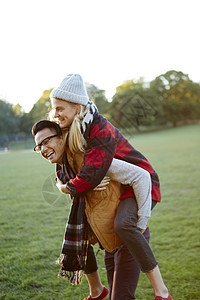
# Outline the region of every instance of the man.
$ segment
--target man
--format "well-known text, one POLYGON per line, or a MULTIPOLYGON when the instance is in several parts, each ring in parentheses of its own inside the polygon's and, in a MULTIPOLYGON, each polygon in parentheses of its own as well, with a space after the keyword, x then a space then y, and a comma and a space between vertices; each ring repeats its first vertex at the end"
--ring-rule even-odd
MULTIPOLYGON (((125 246, 121 245, 122 246, 116 247, 114 251, 110 253, 106 251, 106 255, 105 259, 109 284, 111 291, 113 289, 116 295, 112 295, 113 300, 116 296, 120 298, 120 294, 127 299, 135 299, 134 295, 138 280, 140 271, 139 267, 130 254, 128 250, 125 246)), ((63 164, 66 151, 66 144, 64 138, 63 140, 62 132, 58 124, 45 120, 36 123, 33 127, 32 131, 35 138, 36 146, 34 149, 41 154, 43 158, 47 159, 51 163, 56 163, 62 166, 63 164)), ((93 248, 91 247, 88 252, 88 257, 85 271, 86 275, 94 273, 98 277, 96 260, 93 252, 93 248), (87 263, 90 261, 91 263, 87 263)), ((100 278, 94 282, 99 288, 98 293, 100 292, 99 296, 95 299, 106 299, 107 293, 106 288, 102 286, 100 278)), ((144 234, 147 239, 149 239, 149 230, 147 229, 144 234)), ((90 295, 88 299, 94 299, 90 295)))

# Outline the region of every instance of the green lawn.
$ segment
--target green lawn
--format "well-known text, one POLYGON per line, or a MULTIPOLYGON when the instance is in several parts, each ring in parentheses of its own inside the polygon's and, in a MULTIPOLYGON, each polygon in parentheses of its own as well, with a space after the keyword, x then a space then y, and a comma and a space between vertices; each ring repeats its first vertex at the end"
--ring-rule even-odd
MULTIPOLYGON (((0 183, 0 281, 0 299, 71 299, 78 300, 88 296, 89 290, 85 277, 81 286, 71 286, 65 279, 57 278, 59 267, 55 262, 60 253, 65 226, 69 208, 69 200, 52 189, 52 182, 54 175, 54 167, 32 151, 26 150, 7 153, 0 153, 1 178, 0 183)), ((199 260, 200 246, 200 207, 200 125, 191 125, 152 133, 137 135, 132 138, 131 143, 148 158, 158 173, 161 181, 162 203, 156 206, 150 221, 151 239, 151 246, 158 261, 165 282, 175 300, 184 299, 200 299, 200 264, 199 260)), ((141 274, 136 296, 139 299, 150 300, 154 299, 153 292, 145 275, 141 274)), ((106 285, 106 273, 103 258, 103 250, 97 255, 101 279, 106 285)))

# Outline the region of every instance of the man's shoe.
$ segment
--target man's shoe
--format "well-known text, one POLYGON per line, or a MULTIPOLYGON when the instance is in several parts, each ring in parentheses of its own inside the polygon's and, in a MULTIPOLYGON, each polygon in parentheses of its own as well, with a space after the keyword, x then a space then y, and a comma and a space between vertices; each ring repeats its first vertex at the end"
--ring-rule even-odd
POLYGON ((172 296, 171 296, 169 293, 168 298, 164 298, 160 296, 156 296, 154 300, 173 300, 172 296))
POLYGON ((92 298, 90 294, 87 298, 84 298, 84 300, 94 300, 92 299, 97 300, 109 300, 109 292, 107 288, 105 287, 104 286, 102 293, 96 298, 92 298))

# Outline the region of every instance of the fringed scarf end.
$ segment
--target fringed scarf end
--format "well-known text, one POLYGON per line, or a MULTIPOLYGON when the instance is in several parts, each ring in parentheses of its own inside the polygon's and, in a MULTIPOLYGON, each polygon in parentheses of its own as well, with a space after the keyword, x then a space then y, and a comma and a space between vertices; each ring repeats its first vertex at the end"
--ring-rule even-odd
POLYGON ((83 276, 83 272, 82 270, 76 271, 66 271, 61 268, 58 274, 58 278, 63 277, 64 277, 73 285, 78 285, 82 283, 83 276))
POLYGON ((62 264, 64 258, 64 254, 60 254, 60 255, 56 261, 56 265, 57 264, 63 265, 62 264))
POLYGON ((76 263, 70 258, 67 259, 66 255, 62 254, 61 254, 59 258, 57 259, 56 264, 58 264, 62 265, 61 269, 60 269, 58 274, 58 278, 63 277, 65 277, 72 285, 76 285, 81 284, 83 276, 83 271, 86 260, 81 259, 78 255, 76 258, 76 263), (82 267, 81 270, 71 271, 68 270, 73 269, 74 265, 77 265, 77 262, 80 264, 78 265, 82 267))

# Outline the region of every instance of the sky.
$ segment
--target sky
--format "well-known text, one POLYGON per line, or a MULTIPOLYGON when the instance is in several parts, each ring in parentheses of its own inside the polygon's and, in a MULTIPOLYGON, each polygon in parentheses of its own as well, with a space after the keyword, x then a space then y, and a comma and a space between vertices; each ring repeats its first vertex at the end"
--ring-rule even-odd
POLYGON ((85 82, 93 84, 106 91, 106 97, 111 100, 116 88, 126 80, 138 80, 141 76, 147 82, 170 70, 177 70, 189 75, 190 79, 196 82, 200 82, 200 17, 200 0, 0 0, 0 98, 14 104, 19 103, 27 113, 41 96, 43 91, 58 86, 64 77, 70 73, 77 73, 81 74, 85 82))

